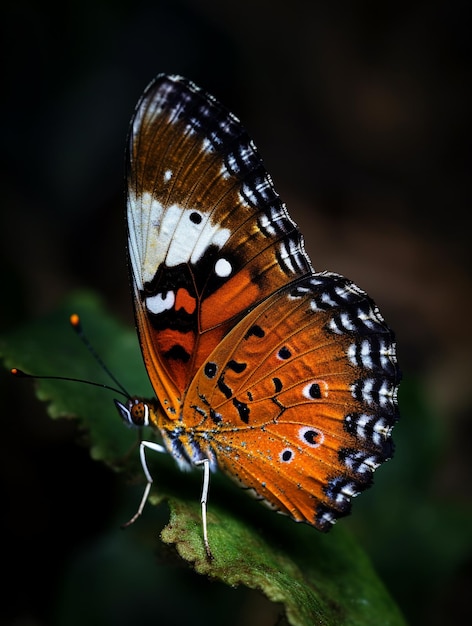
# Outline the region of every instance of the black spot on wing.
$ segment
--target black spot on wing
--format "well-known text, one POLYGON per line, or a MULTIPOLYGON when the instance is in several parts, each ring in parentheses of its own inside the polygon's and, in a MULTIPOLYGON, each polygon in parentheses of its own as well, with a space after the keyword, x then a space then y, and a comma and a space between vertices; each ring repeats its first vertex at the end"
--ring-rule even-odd
POLYGON ((314 399, 321 399, 321 392, 319 384, 315 383, 312 383, 308 389, 307 392, 309 396, 310 397, 314 399))
POLYGON ((185 363, 189 361, 190 355, 181 345, 176 344, 165 353, 164 352, 164 356, 168 359, 179 360, 185 363))
POLYGON ((216 424, 219 424, 222 420, 222 415, 214 411, 214 409, 210 408, 210 417, 212 421, 216 424))
POLYGON ((231 389, 224 381, 224 377, 223 375, 218 378, 217 384, 218 388, 225 396, 228 399, 232 397, 233 393, 231 389))
POLYGON ((212 362, 209 362, 205 364, 204 368, 204 372, 207 377, 207 378, 211 379, 216 375, 217 371, 218 368, 216 363, 212 362))
POLYGON ((259 338, 261 338, 265 336, 265 331, 258 325, 253 325, 247 332, 245 336, 244 335, 244 339, 248 339, 252 336, 259 338))
POLYGON ((200 214, 196 212, 192 212, 189 216, 190 221, 196 224, 197 224, 201 223, 202 219, 202 217, 200 214))
POLYGON ((238 362, 234 360, 230 360, 227 365, 228 368, 232 370, 236 373, 242 373, 246 368, 248 363, 238 362))
POLYGON ((285 346, 284 345, 278 352, 278 357, 283 360, 286 360, 290 358, 291 357, 291 353, 289 349, 285 346))
POLYGON ((234 398, 233 400, 233 404, 236 408, 239 414, 241 420, 246 424, 248 424, 249 420, 250 409, 249 409, 248 405, 234 398))

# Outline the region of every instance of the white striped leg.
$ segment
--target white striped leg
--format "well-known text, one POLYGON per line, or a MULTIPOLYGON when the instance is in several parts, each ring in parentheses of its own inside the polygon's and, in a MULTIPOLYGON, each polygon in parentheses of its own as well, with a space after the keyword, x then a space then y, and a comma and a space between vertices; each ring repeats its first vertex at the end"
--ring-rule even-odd
POLYGON ((156 452, 163 453, 167 452, 163 446, 155 442, 143 441, 140 444, 140 457, 141 463, 147 482, 144 493, 137 511, 133 517, 129 521, 122 525, 123 527, 127 527, 135 522, 137 518, 141 515, 149 495, 153 480, 148 468, 145 455, 145 450, 150 449, 156 452))
POLYGON ((201 509, 203 532, 203 539, 207 557, 211 560, 213 560, 213 555, 211 551, 208 539, 207 522, 207 503, 209 490, 210 472, 210 463, 208 459, 204 459, 196 462, 195 465, 203 465, 203 482, 201 498, 201 509))

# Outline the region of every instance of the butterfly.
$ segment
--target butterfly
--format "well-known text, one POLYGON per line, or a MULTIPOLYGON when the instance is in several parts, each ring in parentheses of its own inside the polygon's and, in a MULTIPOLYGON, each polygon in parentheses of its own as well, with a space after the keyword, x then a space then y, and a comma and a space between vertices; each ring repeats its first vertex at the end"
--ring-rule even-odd
POLYGON ((131 426, 150 426, 157 430, 163 442, 141 441, 140 454, 147 485, 135 519, 141 514, 152 484, 145 451, 169 452, 182 470, 203 466, 202 518, 204 547, 211 558, 206 519, 209 476, 219 468, 276 511, 325 531, 350 511, 352 498, 371 485, 374 470, 393 455, 391 431, 398 418, 397 391, 400 378, 394 336, 371 298, 351 281, 336 273, 313 270, 301 233, 277 193, 254 144, 237 117, 192 82, 180 76, 160 74, 149 84, 137 105, 130 127, 127 161, 127 212, 129 261, 136 323, 144 361, 156 398, 131 398, 126 404, 114 400, 123 419, 131 426))

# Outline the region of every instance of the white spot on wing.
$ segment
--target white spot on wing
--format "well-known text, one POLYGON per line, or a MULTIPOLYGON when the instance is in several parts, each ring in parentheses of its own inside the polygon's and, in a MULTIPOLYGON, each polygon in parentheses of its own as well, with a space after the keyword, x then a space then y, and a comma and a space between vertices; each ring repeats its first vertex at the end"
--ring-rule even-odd
POLYGON ((215 264, 215 271, 216 275, 222 278, 227 277, 231 274, 232 270, 232 266, 231 265, 226 259, 222 258, 220 258, 215 264))
POLYGON ((157 314, 161 313, 172 308, 175 302, 175 295, 173 291, 168 291, 164 296, 161 292, 153 296, 146 299, 146 306, 148 310, 152 313, 157 314))

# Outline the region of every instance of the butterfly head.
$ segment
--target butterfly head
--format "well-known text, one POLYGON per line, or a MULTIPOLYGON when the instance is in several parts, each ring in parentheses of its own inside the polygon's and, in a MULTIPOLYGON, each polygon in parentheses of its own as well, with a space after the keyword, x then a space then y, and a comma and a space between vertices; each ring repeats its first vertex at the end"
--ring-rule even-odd
POLYGON ((155 410, 149 403, 139 398, 130 398, 125 404, 115 399, 114 401, 120 415, 127 426, 132 427, 143 427, 148 426, 151 422, 151 415, 155 410))

